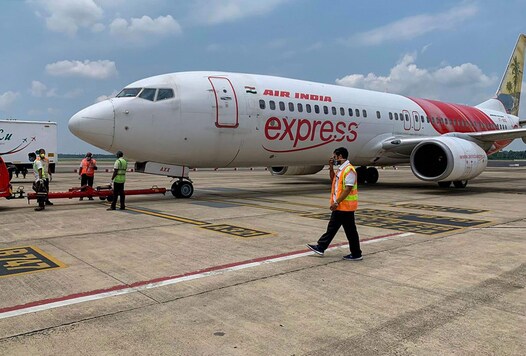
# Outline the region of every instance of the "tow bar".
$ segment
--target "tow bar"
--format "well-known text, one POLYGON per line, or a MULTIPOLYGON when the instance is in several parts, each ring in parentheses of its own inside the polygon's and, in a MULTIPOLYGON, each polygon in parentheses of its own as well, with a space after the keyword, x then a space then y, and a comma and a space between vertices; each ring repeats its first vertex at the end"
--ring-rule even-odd
MULTIPOLYGON (((31 192, 27 193, 28 202, 32 199, 36 199, 39 197, 46 197, 49 199, 65 198, 72 199, 72 198, 97 197, 101 200, 113 201, 113 192, 111 185, 92 187, 85 185, 84 186, 71 188, 66 192, 59 192, 39 193, 31 192)), ((166 188, 160 188, 156 186, 152 186, 152 188, 144 189, 138 189, 126 190, 124 191, 126 196, 134 195, 157 194, 166 194, 166 188)))

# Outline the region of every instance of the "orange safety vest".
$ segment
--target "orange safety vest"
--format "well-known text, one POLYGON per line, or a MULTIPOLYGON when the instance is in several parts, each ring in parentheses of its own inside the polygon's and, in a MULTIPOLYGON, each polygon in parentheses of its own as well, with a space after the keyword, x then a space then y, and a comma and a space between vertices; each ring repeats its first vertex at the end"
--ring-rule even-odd
POLYGON ((86 174, 86 175, 91 177, 94 176, 94 168, 96 165, 96 160, 92 159, 89 161, 85 158, 84 158, 81 163, 81 174, 86 174))
POLYGON ((344 168, 340 175, 336 188, 336 193, 334 190, 334 181, 336 178, 336 174, 332 182, 331 195, 331 206, 334 202, 334 198, 335 192, 337 198, 339 197, 341 192, 346 188, 345 183, 345 178, 351 171, 355 173, 356 179, 351 191, 347 197, 341 202, 337 206, 336 210, 345 211, 356 211, 358 206, 358 195, 357 176, 355 168, 350 164, 344 168))

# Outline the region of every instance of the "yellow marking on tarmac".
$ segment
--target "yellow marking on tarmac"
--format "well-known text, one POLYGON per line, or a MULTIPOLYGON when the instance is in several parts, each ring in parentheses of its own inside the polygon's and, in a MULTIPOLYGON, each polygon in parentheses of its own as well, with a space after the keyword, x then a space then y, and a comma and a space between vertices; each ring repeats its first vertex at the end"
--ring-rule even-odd
POLYGON ((277 207, 273 207, 262 205, 256 203, 252 203, 233 201, 232 200, 220 199, 206 198, 208 199, 202 199, 203 201, 207 201, 220 202, 238 205, 258 208, 277 211, 286 212, 296 214, 303 214, 307 212, 302 211, 296 210, 277 207))
POLYGON ((225 224, 220 224, 214 225, 208 222, 185 218, 183 217, 162 213, 152 211, 143 209, 134 208, 126 207, 127 210, 148 215, 176 221, 190 224, 200 226, 200 227, 208 230, 215 231, 227 234, 238 237, 244 237, 242 238, 253 237, 268 236, 272 234, 271 233, 242 227, 233 225, 225 224))
POLYGON ((143 209, 126 207, 127 210, 148 215, 154 216, 166 219, 168 219, 181 222, 200 226, 203 225, 209 225, 210 223, 202 221, 186 218, 169 214, 161 213, 143 209))
POLYGON ((219 232, 231 235, 238 237, 247 238, 254 237, 258 237, 271 235, 271 233, 261 231, 253 229, 249 229, 237 226, 226 224, 216 224, 218 225, 201 226, 201 228, 205 229, 219 232))
POLYGON ((46 270, 62 268, 67 267, 67 265, 47 254, 38 248, 31 246, 23 246, 21 247, 15 247, 0 249, 0 277, 6 277, 14 275, 18 275, 43 271, 46 270))

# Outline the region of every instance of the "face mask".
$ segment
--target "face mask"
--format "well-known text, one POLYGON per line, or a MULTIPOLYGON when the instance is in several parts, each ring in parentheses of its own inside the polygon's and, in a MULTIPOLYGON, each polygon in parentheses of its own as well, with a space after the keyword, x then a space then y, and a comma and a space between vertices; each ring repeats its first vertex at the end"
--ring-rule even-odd
POLYGON ((42 158, 45 158, 45 154, 40 154, 41 159, 42 158))

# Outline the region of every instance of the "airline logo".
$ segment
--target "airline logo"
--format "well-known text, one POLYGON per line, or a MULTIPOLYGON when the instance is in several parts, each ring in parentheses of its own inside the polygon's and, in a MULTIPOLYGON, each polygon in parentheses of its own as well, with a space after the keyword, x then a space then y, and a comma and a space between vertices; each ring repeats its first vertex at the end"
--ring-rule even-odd
POLYGON ((342 121, 334 122, 330 120, 310 120, 299 118, 286 118, 270 117, 265 124, 264 133, 267 140, 271 143, 277 143, 276 146, 283 147, 283 142, 285 142, 287 148, 275 149, 263 146, 266 151, 279 153, 301 151, 319 147, 334 142, 352 142, 356 140, 358 136, 356 129, 359 123, 353 122, 346 122, 342 121))
POLYGON ((265 89, 263 93, 264 96, 270 96, 286 98, 291 98, 305 100, 317 101, 328 102, 332 102, 332 98, 329 96, 325 96, 316 94, 302 93, 298 92, 292 93, 288 91, 278 90, 265 89))

